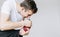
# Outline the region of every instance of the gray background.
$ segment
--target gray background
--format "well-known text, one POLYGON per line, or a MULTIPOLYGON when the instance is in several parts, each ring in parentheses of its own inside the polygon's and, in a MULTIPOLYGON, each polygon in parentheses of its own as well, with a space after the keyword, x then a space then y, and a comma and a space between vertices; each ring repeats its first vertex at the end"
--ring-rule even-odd
MULTIPOLYGON (((33 23, 33 25, 31 29, 30 33, 28 37, 60 37, 60 0, 35 0, 37 4, 38 10, 38 12, 31 17, 31 19, 33 23)), ((0 0, 0 8, 2 4, 4 0, 0 0)))

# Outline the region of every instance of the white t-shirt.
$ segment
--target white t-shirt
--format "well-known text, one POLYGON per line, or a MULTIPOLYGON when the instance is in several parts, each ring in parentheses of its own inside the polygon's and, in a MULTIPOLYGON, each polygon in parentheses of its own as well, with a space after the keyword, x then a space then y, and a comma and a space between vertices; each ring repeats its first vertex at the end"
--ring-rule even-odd
POLYGON ((20 15, 16 9, 16 0, 6 0, 3 4, 1 8, 1 12, 9 15, 10 16, 10 20, 13 22, 15 22, 19 21, 23 19, 21 15, 20 15))
POLYGON ((3 4, 1 8, 1 12, 6 14, 10 15, 11 22, 12 21, 14 21, 15 22, 23 19, 21 15, 20 15, 16 9, 16 0, 6 0, 3 4))

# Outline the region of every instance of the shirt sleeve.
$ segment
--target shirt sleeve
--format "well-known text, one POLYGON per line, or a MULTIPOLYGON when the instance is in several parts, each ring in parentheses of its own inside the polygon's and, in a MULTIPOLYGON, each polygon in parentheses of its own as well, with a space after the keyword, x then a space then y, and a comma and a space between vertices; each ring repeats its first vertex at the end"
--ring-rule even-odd
POLYGON ((10 6, 9 2, 7 1, 5 1, 2 6, 1 9, 1 13, 10 14, 11 9, 10 6))

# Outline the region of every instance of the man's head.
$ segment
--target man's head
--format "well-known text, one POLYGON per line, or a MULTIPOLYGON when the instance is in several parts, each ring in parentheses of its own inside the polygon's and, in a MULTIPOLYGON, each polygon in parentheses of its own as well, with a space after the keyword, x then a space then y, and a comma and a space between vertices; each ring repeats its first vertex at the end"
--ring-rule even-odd
POLYGON ((20 4, 20 14, 25 17, 27 17, 31 16, 31 15, 36 13, 37 11, 37 7, 35 1, 31 0, 25 0, 21 3, 20 4))

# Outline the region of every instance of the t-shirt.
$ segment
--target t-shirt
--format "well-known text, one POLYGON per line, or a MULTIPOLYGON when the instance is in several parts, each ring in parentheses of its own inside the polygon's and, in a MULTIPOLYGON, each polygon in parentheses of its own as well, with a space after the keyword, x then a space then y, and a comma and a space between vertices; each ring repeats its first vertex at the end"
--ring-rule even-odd
POLYGON ((23 19, 22 17, 18 12, 16 8, 16 0, 6 0, 3 4, 1 8, 1 12, 2 12, 9 15, 10 16, 10 20, 14 22, 19 21, 23 19))

